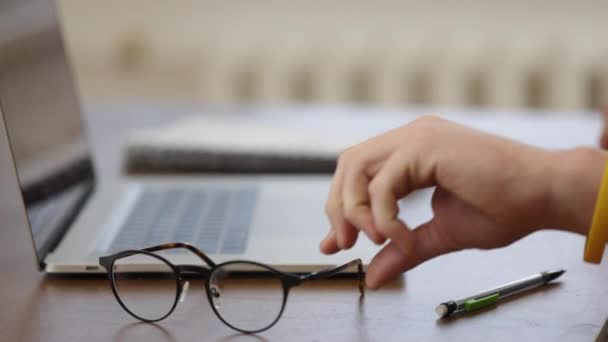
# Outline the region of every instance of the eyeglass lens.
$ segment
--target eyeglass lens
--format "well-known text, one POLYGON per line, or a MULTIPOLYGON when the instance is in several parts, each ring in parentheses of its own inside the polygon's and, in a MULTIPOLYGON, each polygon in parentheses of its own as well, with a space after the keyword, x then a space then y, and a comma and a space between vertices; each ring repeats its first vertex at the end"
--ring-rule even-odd
POLYGON ((281 314, 284 303, 284 290, 282 281, 279 277, 263 266, 247 263, 236 262, 220 266, 213 271, 209 280, 209 293, 212 306, 216 312, 228 325, 244 331, 252 332, 267 328, 275 322, 281 314), (257 272, 243 275, 242 270, 257 272))
POLYGON ((177 297, 177 282, 176 275, 171 267, 159 258, 141 253, 143 254, 135 254, 115 260, 112 274, 112 278, 115 289, 121 302, 129 311, 140 319, 152 321, 162 319, 170 313, 175 305, 177 297), (149 272, 144 272, 148 268, 149 272), (137 269, 137 273, 132 271, 137 269))

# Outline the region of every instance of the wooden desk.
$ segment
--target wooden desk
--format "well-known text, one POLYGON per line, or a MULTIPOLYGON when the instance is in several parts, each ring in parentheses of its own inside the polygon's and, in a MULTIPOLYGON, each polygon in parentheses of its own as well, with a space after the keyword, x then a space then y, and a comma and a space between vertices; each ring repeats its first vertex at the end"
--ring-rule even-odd
MULTIPOLYGON (((35 271, 28 233, 20 223, 19 208, 11 200, 17 190, 10 175, 5 172, 0 174, 0 335, 2 341, 230 341, 234 340, 271 341, 363 341, 494 340, 577 341, 594 339, 608 314, 608 266, 585 265, 582 261, 583 237, 557 232, 537 233, 507 248, 491 251, 465 251, 435 259, 407 273, 403 278, 376 292, 369 291, 363 301, 359 301, 355 281, 348 279, 320 281, 295 289, 291 294, 282 318, 274 328, 257 336, 237 335, 217 319, 200 291, 192 291, 185 302, 166 320, 158 324, 141 324, 122 310, 113 297, 106 280, 102 278, 67 278, 49 277, 35 271), (484 312, 444 322, 437 320, 433 309, 439 302, 463 296, 549 268, 564 268, 568 270, 559 284, 521 296, 484 312)), ((130 115, 139 111, 126 109, 93 113, 90 118, 94 148, 102 167, 102 177, 118 171, 118 137, 138 120, 154 123, 167 119, 179 111, 166 109, 145 117, 130 115)), ((0 156, 6 157, 6 146, 0 146, 0 156)))

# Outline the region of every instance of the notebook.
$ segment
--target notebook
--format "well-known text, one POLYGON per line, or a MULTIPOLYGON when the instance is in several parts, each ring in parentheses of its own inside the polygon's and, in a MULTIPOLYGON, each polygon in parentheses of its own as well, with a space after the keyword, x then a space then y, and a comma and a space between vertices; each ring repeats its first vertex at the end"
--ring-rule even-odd
POLYGON ((303 127, 287 119, 274 121, 261 119, 257 116, 251 118, 224 116, 193 115, 164 126, 137 131, 129 136, 126 143, 126 169, 132 173, 165 172, 279 173, 330 173, 334 171, 338 155, 345 149, 363 139, 355 134, 340 134, 321 127, 303 127))

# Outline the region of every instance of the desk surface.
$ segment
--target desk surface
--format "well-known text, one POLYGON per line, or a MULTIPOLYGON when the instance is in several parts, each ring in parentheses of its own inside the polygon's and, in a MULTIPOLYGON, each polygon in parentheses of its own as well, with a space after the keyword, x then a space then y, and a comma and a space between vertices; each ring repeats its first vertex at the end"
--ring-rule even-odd
MULTIPOLYGON (((194 293, 166 320, 156 325, 139 323, 124 312, 114 300, 106 280, 102 278, 67 278, 49 277, 35 271, 28 233, 19 223, 19 208, 14 206, 10 196, 17 190, 10 175, 3 171, 0 175, 0 278, 0 336, 7 341, 125 341, 144 340, 148 341, 237 340, 371 341, 436 340, 594 340, 608 314, 608 267, 587 265, 582 262, 583 237, 550 231, 535 234, 506 248, 492 251, 465 251, 435 259, 413 270, 384 289, 368 293, 363 301, 359 302, 354 280, 342 279, 315 282, 293 290, 282 318, 274 328, 257 336, 247 336, 236 334, 223 325, 214 315, 201 293, 194 293), (558 284, 515 298, 484 312, 444 322, 436 319, 434 308, 440 301, 461 297, 541 270, 564 267, 567 271, 558 284)), ((102 177, 118 172, 120 136, 130 127, 161 122, 190 109, 161 108, 148 115, 136 116, 140 109, 127 107, 121 110, 109 109, 93 111, 89 118, 93 143, 102 177)), ((0 154, 6 154, 6 146, 0 146, 0 154)))

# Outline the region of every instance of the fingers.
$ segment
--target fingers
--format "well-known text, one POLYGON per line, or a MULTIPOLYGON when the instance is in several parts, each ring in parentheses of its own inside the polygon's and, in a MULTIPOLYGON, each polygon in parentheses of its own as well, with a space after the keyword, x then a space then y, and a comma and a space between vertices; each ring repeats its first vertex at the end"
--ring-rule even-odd
POLYGON ((412 241, 411 247, 406 253, 399 247, 395 241, 388 244, 374 257, 369 266, 366 275, 366 285, 370 288, 375 289, 383 286, 400 274, 415 267, 421 263, 451 251, 450 247, 444 244, 438 233, 438 229, 434 228, 435 223, 431 220, 412 231, 409 237, 412 241))
POLYGON ((337 252, 335 249, 346 249, 352 247, 356 240, 358 232, 345 218, 343 214, 343 201, 342 196, 344 167, 343 163, 338 163, 333 181, 332 182, 328 199, 325 209, 331 225, 330 229, 336 232, 327 236, 322 244, 322 252, 329 254, 337 252))
MULTIPOLYGON (((358 146, 343 153, 340 157, 325 208, 332 227, 336 232, 335 237, 325 238, 336 239, 335 243, 339 249, 347 249, 352 247, 356 241, 358 234, 358 229, 364 229, 369 237, 376 243, 384 243, 384 238, 373 229, 373 222, 367 199, 367 186, 369 173, 375 171, 376 164, 388 155, 396 143, 390 134, 371 139, 366 142, 364 147, 358 146), (348 172, 348 184, 345 179, 348 172), (345 211, 345 201, 348 207, 345 211)), ((329 241, 322 245, 327 248, 332 247, 333 242, 329 241)))
POLYGON ((340 249, 337 244, 336 234, 336 230, 331 228, 330 229, 327 235, 322 241, 320 245, 320 249, 322 253, 327 254, 333 254, 339 251, 340 249))
POLYGON ((336 249, 346 249, 352 247, 356 240, 359 230, 364 230, 372 241, 381 245, 388 238, 394 240, 402 250, 409 248, 409 229, 397 218, 398 210, 397 201, 411 191, 419 187, 430 185, 433 177, 420 164, 414 153, 425 156, 423 145, 418 142, 428 135, 427 128, 439 121, 431 118, 413 123, 386 133, 349 149, 341 155, 326 206, 326 211, 335 234, 329 234, 322 243, 321 249, 328 252, 336 249), (413 155, 398 153, 403 146, 413 155), (404 144, 406 135, 411 142, 410 146, 404 144))
POLYGON ((369 184, 369 179, 365 171, 352 168, 345 172, 343 196, 343 210, 345 218, 356 228, 364 230, 369 238, 374 242, 378 244, 384 243, 385 237, 378 233, 374 226, 372 214, 370 207, 368 188, 369 184))
POLYGON ((393 241, 384 246, 382 249, 373 259, 368 267, 366 274, 366 286, 372 289, 376 289, 383 286, 402 272, 407 269, 406 265, 408 261, 399 247, 393 241))
POLYGON ((398 217, 399 209, 398 204, 398 200, 414 190, 432 185, 434 174, 433 167, 426 166, 411 153, 412 150, 407 149, 392 155, 386 162, 370 184, 369 189, 371 208, 375 227, 379 233, 393 241, 397 247, 399 247, 403 253, 408 253, 412 246, 412 242, 411 233, 403 222, 398 217))

